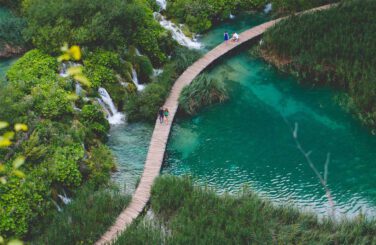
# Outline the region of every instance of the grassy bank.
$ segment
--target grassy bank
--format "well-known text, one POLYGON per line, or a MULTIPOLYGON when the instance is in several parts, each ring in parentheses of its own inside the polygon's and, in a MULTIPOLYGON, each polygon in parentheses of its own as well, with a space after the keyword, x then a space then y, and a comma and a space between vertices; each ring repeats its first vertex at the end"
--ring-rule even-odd
POLYGON ((118 215, 125 207, 129 203, 130 197, 121 195, 115 187, 107 186, 97 187, 91 183, 87 183, 81 188, 77 194, 73 196, 73 201, 67 205, 61 205, 61 212, 51 212, 33 225, 33 234, 29 234, 32 239, 29 243, 37 245, 42 244, 49 244, 64 245, 69 244, 73 245, 84 244, 93 244, 114 222, 118 215))
POLYGON ((245 190, 238 196, 225 195, 219 196, 211 190, 195 187, 190 179, 167 176, 161 176, 155 183, 152 190, 151 207, 156 216, 153 222, 141 218, 125 231, 116 244, 120 245, 131 244, 251 244, 376 244, 376 221, 366 221, 363 216, 351 221, 347 220, 336 223, 328 219, 320 221, 313 214, 302 213, 291 207, 285 206, 276 206, 267 201, 262 199, 252 192, 245 190))
POLYGON ((375 57, 376 45, 374 41, 376 37, 376 25, 374 21, 374 14, 376 10, 375 2, 371 0, 359 1, 348 0, 329 10, 288 18, 267 31, 264 36, 260 54, 268 61, 297 76, 302 80, 315 85, 329 85, 341 91, 346 92, 348 96, 341 97, 339 101, 354 112, 361 119, 363 123, 376 129, 376 90, 375 71, 376 61, 375 57))

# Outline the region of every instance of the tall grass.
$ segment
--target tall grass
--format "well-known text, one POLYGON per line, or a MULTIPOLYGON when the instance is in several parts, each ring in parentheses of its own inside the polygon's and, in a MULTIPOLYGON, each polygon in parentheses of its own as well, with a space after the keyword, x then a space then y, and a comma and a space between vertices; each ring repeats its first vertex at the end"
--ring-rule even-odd
POLYGON ((221 81, 207 77, 206 75, 200 75, 189 85, 184 88, 179 98, 179 106, 187 113, 191 115, 195 114, 199 109, 205 106, 211 105, 215 103, 220 103, 224 101, 228 98, 228 93, 226 89, 225 84, 221 81))
POLYGON ((252 192, 245 190, 238 196, 226 195, 219 196, 209 189, 194 187, 190 179, 167 176, 163 176, 157 179, 152 190, 151 207, 156 216, 157 221, 151 222, 146 219, 140 219, 127 229, 118 241, 116 245, 135 244, 273 244, 376 244, 376 221, 368 221, 361 216, 354 220, 344 220, 336 223, 328 219, 319 221, 315 215, 301 212, 289 206, 276 206, 267 201, 262 199, 252 192))
POLYGON ((50 244, 59 245, 93 244, 113 223, 118 215, 129 202, 130 198, 122 195, 112 187, 102 187, 98 190, 93 184, 86 184, 74 198, 72 202, 64 207, 61 212, 55 212, 45 217, 43 221, 33 227, 32 231, 30 244, 40 245, 42 244, 46 245, 50 244))
POLYGON ((364 123, 376 128, 376 54, 376 24, 375 20, 376 5, 374 0, 347 0, 328 10, 307 14, 286 19, 268 30, 265 34, 262 49, 267 56, 275 56, 285 64, 284 68, 298 74, 302 79, 315 84, 328 84, 349 93, 348 105, 354 108, 364 123))

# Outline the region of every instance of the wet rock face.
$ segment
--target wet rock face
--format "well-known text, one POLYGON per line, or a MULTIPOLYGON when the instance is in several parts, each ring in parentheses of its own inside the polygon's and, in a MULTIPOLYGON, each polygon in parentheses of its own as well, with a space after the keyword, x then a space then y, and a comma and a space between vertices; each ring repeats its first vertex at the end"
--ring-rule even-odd
POLYGON ((1 45, 0 43, 0 58, 10 58, 10 57, 19 55, 25 52, 25 48, 21 47, 13 46, 10 45, 5 43, 6 44, 1 45))

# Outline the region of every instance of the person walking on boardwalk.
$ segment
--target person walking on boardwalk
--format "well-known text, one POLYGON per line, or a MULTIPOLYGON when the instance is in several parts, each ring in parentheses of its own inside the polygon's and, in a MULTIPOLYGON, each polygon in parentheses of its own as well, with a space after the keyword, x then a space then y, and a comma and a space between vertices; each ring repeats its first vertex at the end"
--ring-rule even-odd
POLYGON ((168 120, 169 112, 167 108, 165 108, 164 113, 165 123, 168 124, 168 120))
POLYGON ((225 43, 227 43, 229 39, 229 35, 228 32, 225 32, 224 35, 224 39, 225 43))
POLYGON ((161 107, 160 107, 158 115, 159 115, 159 119, 161 124, 163 123, 164 119, 164 109, 161 107))

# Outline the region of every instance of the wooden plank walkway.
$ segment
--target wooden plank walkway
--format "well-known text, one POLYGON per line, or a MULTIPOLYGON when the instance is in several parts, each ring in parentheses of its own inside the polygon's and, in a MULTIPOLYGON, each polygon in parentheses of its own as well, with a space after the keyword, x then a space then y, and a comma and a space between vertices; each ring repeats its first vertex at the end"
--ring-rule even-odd
MULTIPOLYGON (((143 173, 139 184, 128 207, 123 210, 116 220, 114 225, 110 227, 108 231, 94 244, 97 245, 112 244, 117 238, 132 222, 143 210, 150 198, 152 185, 154 181, 159 174, 163 163, 165 151, 173 120, 178 108, 178 99, 183 88, 188 85, 206 68, 213 62, 238 46, 255 38, 261 35, 270 27, 282 19, 276 19, 252 28, 240 34, 240 40, 237 42, 222 43, 210 51, 183 72, 181 76, 177 79, 172 88, 170 94, 165 103, 164 107, 168 108, 170 113, 169 118, 170 123, 167 125, 159 123, 159 120, 156 121, 154 130, 151 139, 143 173)), ((332 5, 327 5, 310 10, 302 13, 326 9, 332 5)))

